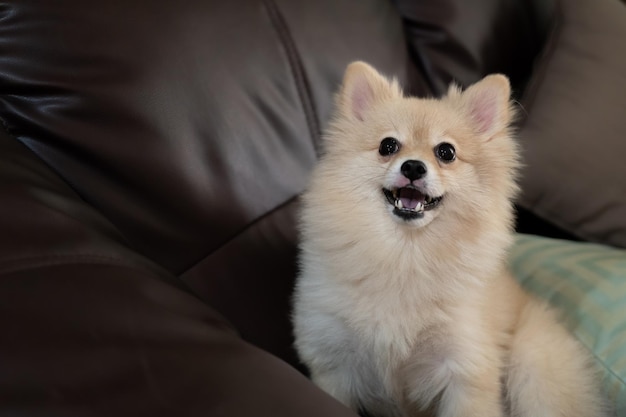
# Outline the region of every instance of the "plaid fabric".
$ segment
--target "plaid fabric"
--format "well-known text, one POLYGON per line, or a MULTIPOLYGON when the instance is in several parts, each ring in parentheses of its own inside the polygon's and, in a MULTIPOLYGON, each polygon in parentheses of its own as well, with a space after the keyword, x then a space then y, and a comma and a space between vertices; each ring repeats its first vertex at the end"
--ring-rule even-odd
POLYGON ((618 415, 626 415, 626 251, 596 244, 573 242, 519 234, 510 255, 510 263, 512 271, 524 288, 550 303, 562 313, 563 322, 594 356, 603 375, 605 391, 617 408, 618 415))

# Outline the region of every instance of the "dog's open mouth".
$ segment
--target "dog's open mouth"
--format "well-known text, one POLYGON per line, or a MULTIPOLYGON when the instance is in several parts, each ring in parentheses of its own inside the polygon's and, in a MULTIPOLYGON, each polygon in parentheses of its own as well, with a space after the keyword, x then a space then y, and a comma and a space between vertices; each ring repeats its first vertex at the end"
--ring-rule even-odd
POLYGON ((390 190, 383 187, 383 192, 389 204, 394 206, 393 213, 398 216, 406 220, 410 220, 422 217, 425 211, 431 210, 437 207, 442 200, 444 196, 434 197, 426 194, 411 186, 390 190))

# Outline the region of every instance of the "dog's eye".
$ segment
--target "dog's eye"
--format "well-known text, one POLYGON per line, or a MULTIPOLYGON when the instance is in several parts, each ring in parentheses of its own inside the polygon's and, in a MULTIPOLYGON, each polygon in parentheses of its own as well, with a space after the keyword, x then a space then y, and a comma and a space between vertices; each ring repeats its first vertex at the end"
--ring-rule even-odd
POLYGON ((455 160, 456 156, 456 151, 453 145, 449 143, 443 142, 435 147, 435 154, 441 161, 445 163, 449 163, 455 160))
POLYGON ((387 137, 382 140, 380 144, 379 151, 380 155, 387 156, 395 153, 399 151, 400 147, 399 143, 396 139, 391 137, 387 137))

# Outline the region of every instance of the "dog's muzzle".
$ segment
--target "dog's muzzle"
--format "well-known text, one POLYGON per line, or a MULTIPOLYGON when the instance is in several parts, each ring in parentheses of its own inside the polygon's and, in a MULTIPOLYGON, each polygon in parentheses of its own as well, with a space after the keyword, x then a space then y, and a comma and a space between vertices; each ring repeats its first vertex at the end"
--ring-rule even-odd
POLYGON ((437 207, 443 199, 443 196, 434 197, 424 193, 418 189, 412 186, 400 187, 402 188, 390 189, 383 188, 383 192, 387 200, 394 208, 393 213, 405 220, 410 220, 423 217, 425 211, 431 210, 437 207))

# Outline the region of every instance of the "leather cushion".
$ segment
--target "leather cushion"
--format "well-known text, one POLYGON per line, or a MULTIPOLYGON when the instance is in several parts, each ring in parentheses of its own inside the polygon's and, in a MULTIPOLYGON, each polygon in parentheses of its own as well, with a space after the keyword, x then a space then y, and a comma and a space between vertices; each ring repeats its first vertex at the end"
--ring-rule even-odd
POLYGON ((522 191, 520 205, 564 230, 585 240, 626 247, 626 165, 624 158, 626 151, 626 56, 623 52, 626 35, 626 5, 612 0, 561 0, 558 19, 545 53, 537 64, 535 75, 522 102, 525 119, 519 134, 524 153, 525 165, 521 181, 522 191))

